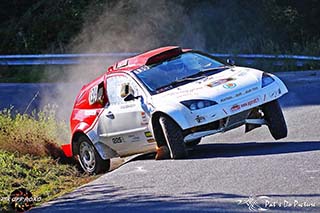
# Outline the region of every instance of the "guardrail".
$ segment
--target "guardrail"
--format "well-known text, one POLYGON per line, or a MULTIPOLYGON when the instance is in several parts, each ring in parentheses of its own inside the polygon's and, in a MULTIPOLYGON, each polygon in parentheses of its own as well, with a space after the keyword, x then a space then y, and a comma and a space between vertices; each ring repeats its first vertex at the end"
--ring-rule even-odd
MULTIPOLYGON (((85 63, 89 63, 98 60, 109 59, 113 59, 118 60, 122 58, 129 57, 136 55, 138 53, 89 53, 85 54, 51 54, 29 55, 0 55, 0 66, 13 66, 36 65, 69 65, 85 63)), ((283 66, 287 60, 293 60, 296 66, 302 66, 308 61, 320 61, 320 56, 289 55, 279 55, 257 54, 225 54, 213 53, 210 55, 220 58, 228 58, 239 59, 245 64, 250 65, 254 64, 258 60, 272 60, 272 64, 276 66, 283 66)))

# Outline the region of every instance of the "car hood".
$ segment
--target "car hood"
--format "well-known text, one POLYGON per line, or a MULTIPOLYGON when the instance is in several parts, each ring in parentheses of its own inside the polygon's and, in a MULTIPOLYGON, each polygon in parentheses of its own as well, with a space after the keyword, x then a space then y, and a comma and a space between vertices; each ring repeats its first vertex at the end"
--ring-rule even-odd
POLYGON ((240 67, 233 67, 216 74, 211 75, 206 78, 194 81, 164 92, 157 94, 152 97, 154 103, 165 104, 164 99, 166 103, 171 102, 180 102, 186 100, 200 99, 211 100, 218 102, 216 103, 227 102, 235 97, 239 97, 250 93, 261 88, 261 80, 262 72, 258 70, 248 68, 240 67))

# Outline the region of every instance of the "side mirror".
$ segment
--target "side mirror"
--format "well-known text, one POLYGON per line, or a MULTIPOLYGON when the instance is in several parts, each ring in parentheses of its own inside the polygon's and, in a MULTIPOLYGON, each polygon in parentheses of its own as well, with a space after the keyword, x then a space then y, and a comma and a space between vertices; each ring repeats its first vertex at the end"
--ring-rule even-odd
POLYGON ((135 99, 136 97, 132 94, 128 94, 124 99, 124 101, 131 101, 135 99))
POLYGON ((234 66, 235 65, 235 61, 232 59, 227 59, 226 61, 228 65, 234 66))
POLYGON ((141 98, 143 96, 135 96, 132 94, 128 94, 124 99, 124 101, 131 101, 135 99, 141 98))

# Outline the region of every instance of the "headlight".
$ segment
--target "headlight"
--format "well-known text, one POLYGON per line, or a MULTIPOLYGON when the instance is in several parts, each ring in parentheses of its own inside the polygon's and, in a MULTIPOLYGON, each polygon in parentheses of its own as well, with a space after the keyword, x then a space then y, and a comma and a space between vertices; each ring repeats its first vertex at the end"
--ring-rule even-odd
POLYGON ((271 76, 266 73, 263 73, 262 78, 262 88, 267 86, 275 81, 271 76))
POLYGON ((193 111, 194 110, 196 110, 212 106, 217 104, 217 102, 209 100, 189 100, 185 101, 182 101, 181 104, 182 104, 188 108, 193 111))

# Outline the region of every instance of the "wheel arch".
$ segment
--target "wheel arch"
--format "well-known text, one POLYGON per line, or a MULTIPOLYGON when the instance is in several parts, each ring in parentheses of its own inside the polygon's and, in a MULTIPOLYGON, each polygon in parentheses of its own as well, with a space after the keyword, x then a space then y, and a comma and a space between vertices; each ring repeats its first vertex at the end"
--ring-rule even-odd
POLYGON ((88 138, 90 140, 88 137, 83 131, 79 130, 77 131, 73 134, 71 141, 72 151, 73 156, 75 156, 79 154, 79 152, 77 144, 79 142, 79 138, 82 136, 84 136, 88 138))
POLYGON ((168 117, 169 118, 181 128, 179 129, 182 129, 180 125, 176 121, 173 117, 168 114, 161 111, 157 111, 153 113, 151 119, 153 134, 155 138, 158 147, 160 147, 166 145, 166 141, 161 127, 160 125, 159 118, 162 116, 168 117))

